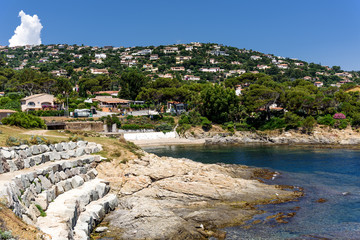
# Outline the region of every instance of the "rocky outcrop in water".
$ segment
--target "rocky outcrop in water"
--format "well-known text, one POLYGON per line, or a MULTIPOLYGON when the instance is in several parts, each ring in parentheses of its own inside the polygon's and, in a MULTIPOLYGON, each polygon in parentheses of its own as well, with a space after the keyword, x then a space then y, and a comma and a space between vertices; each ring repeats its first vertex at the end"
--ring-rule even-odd
MULTIPOLYGON (((108 232, 99 235, 103 237, 115 237, 115 239, 203 239, 211 236, 224 237, 223 233, 216 230, 220 227, 240 224, 258 212, 253 206, 254 204, 287 201, 300 196, 300 192, 285 191, 275 186, 265 184, 254 179, 254 170, 245 166, 234 165, 204 164, 195 162, 188 159, 178 159, 158 156, 151 154, 144 153, 144 156, 139 159, 132 160, 120 166, 124 174, 119 178, 118 185, 113 187, 118 189, 119 208, 108 215, 104 220, 109 228, 108 232)), ((105 165, 104 171, 110 167, 105 165)))

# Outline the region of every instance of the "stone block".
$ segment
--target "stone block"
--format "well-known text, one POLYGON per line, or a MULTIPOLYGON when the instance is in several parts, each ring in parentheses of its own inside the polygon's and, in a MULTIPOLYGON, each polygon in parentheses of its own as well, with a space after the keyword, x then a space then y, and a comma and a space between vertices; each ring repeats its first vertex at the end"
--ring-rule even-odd
POLYGON ((30 148, 32 155, 36 155, 41 153, 40 147, 38 145, 34 145, 30 147, 30 148))
POLYGON ((76 142, 74 142, 70 141, 68 144, 69 146, 69 150, 74 150, 77 146, 76 142))
POLYGON ((61 155, 61 159, 69 159, 70 157, 70 155, 66 152, 61 152, 60 155, 61 155))
POLYGON ((67 142, 62 142, 61 145, 62 143, 63 151, 68 151, 69 150, 69 146, 67 142))
POLYGON ((0 151, 2 156, 6 159, 11 159, 11 152, 6 150, 1 149, 3 150, 0 151))
POLYGON ((10 172, 13 172, 18 170, 17 166, 16 165, 13 160, 7 160, 7 161, 9 168, 10 172))
POLYGON ((87 141, 78 141, 77 144, 77 146, 82 148, 86 147, 87 143, 87 141))
POLYGON ((56 145, 55 143, 55 149, 58 153, 59 152, 63 151, 63 148, 61 143, 57 143, 56 145))
POLYGON ((72 188, 76 188, 80 186, 84 183, 84 180, 79 176, 74 176, 71 180, 71 182, 72 188))
POLYGON ((49 179, 42 175, 39 175, 38 177, 40 181, 41 185, 41 188, 44 190, 50 189, 52 185, 49 179))

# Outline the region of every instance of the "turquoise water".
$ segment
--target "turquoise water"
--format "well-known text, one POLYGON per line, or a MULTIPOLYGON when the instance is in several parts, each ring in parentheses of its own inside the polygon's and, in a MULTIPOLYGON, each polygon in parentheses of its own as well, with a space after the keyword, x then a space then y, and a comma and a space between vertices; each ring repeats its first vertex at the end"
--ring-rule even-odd
POLYGON ((326 149, 302 147, 255 145, 245 145, 227 146, 212 145, 208 146, 171 146, 148 148, 144 150, 161 156, 182 157, 205 163, 215 163, 219 162, 233 164, 239 164, 267 168, 282 173, 273 180, 268 181, 272 184, 283 184, 304 187, 305 195, 300 201, 276 205, 258 206, 268 212, 257 216, 251 221, 259 219, 263 222, 248 229, 237 227, 226 228, 227 239, 360 239, 360 151, 345 149, 326 149), (297 212, 294 217, 287 219, 288 223, 284 224, 277 223, 273 220, 265 220, 267 216, 275 214, 278 212, 290 213, 297 212), (320 197, 328 200, 324 203, 316 202, 320 197))

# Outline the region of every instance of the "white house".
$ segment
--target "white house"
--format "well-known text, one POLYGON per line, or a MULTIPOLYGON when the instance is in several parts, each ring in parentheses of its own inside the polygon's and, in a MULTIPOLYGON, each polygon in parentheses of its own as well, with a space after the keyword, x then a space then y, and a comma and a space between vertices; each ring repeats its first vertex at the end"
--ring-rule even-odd
POLYGON ((98 53, 100 54, 95 54, 95 58, 100 59, 105 59, 106 58, 106 54, 104 53, 98 53))
POLYGON ((46 94, 44 93, 42 94, 37 94, 26 97, 22 99, 21 100, 21 110, 24 111, 41 110, 46 107, 54 107, 54 96, 50 94, 46 94))
POLYGON ((183 81, 184 80, 199 81, 200 79, 200 77, 198 76, 190 75, 186 75, 183 77, 183 81))
POLYGON ((313 84, 317 87, 322 87, 323 85, 323 83, 321 82, 316 82, 313 84))
POLYGON ((259 56, 254 55, 249 58, 252 60, 258 60, 263 59, 259 56))

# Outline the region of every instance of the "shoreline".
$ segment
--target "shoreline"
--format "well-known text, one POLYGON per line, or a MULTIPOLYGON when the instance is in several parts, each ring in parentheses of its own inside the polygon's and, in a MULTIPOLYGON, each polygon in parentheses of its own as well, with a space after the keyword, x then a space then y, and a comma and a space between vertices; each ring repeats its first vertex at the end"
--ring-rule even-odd
MULTIPOLYGON (((254 142, 236 141, 220 142, 222 141, 212 142, 213 138, 192 139, 184 138, 176 138, 172 139, 157 139, 141 140, 129 141, 133 143, 142 148, 152 147, 173 146, 189 146, 194 145, 192 146, 211 145, 255 145, 278 146, 295 147, 318 148, 339 148, 352 149, 356 150, 356 149, 360 150, 360 144, 356 144, 324 143, 302 143, 304 142, 299 143, 293 142, 285 143, 263 142, 254 142)), ((236 140, 241 140, 240 138, 236 140)))
MULTIPOLYGON (((224 240, 226 233, 221 229, 232 226, 241 226, 261 212, 256 206, 266 204, 275 204, 292 201, 302 197, 303 193, 299 186, 291 189, 263 182, 262 179, 271 179, 275 173, 266 169, 250 167, 243 165, 221 164, 205 164, 184 158, 160 157, 154 154, 148 153, 144 150, 139 150, 143 156, 118 166, 123 170, 122 182, 112 182, 119 185, 113 187, 117 190, 120 204, 118 209, 106 216, 101 226, 107 226, 110 231, 100 234, 96 234, 97 237, 123 239, 206 239, 213 237, 224 240)), ((108 170, 111 163, 104 163, 100 172, 108 170)))

